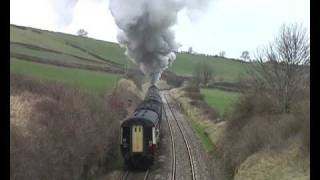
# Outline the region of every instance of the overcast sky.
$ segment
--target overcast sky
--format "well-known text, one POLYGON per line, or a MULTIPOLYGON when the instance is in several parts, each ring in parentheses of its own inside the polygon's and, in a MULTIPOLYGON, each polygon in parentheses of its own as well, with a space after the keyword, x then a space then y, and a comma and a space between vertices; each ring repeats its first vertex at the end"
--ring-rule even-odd
MULTIPOLYGON (((224 49, 227 57, 238 58, 243 50, 247 50, 252 54, 257 48, 262 46, 273 40, 278 31, 281 24, 297 22, 303 24, 309 31, 310 21, 310 0, 211 0, 207 6, 206 10, 196 16, 192 16, 183 10, 178 14, 178 22, 173 28, 176 35, 176 41, 182 45, 181 50, 186 50, 191 46, 195 52, 210 54, 217 54, 224 49)), ((27 26, 72 34, 76 34, 78 29, 83 28, 88 31, 89 37, 109 41, 116 42, 117 27, 108 8, 108 0, 10 0, 10 23, 13 24, 27 26), (68 2, 61 6, 61 1, 68 2)))

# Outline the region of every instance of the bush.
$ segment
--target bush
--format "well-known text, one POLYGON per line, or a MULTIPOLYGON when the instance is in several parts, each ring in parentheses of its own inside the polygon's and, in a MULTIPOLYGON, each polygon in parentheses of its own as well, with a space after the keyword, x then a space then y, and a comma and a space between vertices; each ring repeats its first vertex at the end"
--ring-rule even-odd
POLYGON ((186 94, 185 95, 193 100, 197 101, 201 101, 204 100, 204 95, 201 94, 197 92, 186 92, 186 94))
POLYGON ((164 71, 161 76, 162 79, 166 81, 167 81, 168 84, 175 87, 180 87, 183 83, 185 79, 185 77, 178 76, 174 73, 169 71, 164 71))
POLYGON ((201 94, 199 86, 198 87, 195 83, 191 82, 187 82, 189 83, 182 89, 185 91, 185 96, 189 97, 190 98, 195 101, 203 101, 204 99, 204 95, 201 94))
POLYGON ((300 122, 298 126, 300 126, 301 130, 301 137, 300 135, 301 141, 301 149, 304 154, 309 155, 310 151, 310 100, 305 100, 300 103, 297 103, 294 107, 294 114, 298 121, 300 122))
POLYGON ((198 86, 191 84, 189 84, 183 88, 184 91, 192 93, 200 93, 200 88, 198 86))
POLYGON ((96 172, 93 167, 104 169, 114 162, 118 151, 119 143, 117 138, 119 122, 120 117, 104 99, 99 99, 81 92, 75 89, 65 87, 58 83, 51 83, 42 81, 38 81, 21 76, 15 75, 11 75, 10 88, 11 96, 16 97, 21 97, 17 104, 24 101, 31 102, 32 107, 29 115, 25 115, 26 126, 19 126, 13 122, 24 120, 22 119, 15 119, 15 104, 10 104, 10 110, 12 114, 10 122, 10 179, 85 179, 92 175, 96 172))
POLYGON ((214 72, 213 68, 210 63, 204 62, 198 62, 195 66, 193 70, 193 79, 195 83, 200 84, 204 84, 202 85, 207 86, 214 78, 214 72))
POLYGON ((309 130, 309 107, 304 103, 297 105, 297 109, 296 113, 281 113, 275 109, 275 102, 273 98, 267 96, 262 92, 260 93, 243 96, 238 103, 234 111, 228 115, 227 120, 226 128, 219 140, 217 144, 217 156, 220 156, 220 163, 222 163, 223 171, 231 173, 233 175, 242 162, 243 162, 250 156, 263 149, 267 149, 275 151, 278 151, 288 146, 292 139, 297 137, 302 140, 302 147, 305 147, 304 151, 310 147, 310 136, 308 136, 309 130))
POLYGON ((310 138, 309 134, 310 130, 310 105, 310 96, 309 92, 310 82, 310 44, 308 35, 305 29, 296 23, 291 25, 283 25, 279 33, 273 42, 261 50, 258 50, 256 59, 248 71, 249 79, 238 83, 243 87, 248 87, 248 91, 245 97, 241 99, 233 113, 229 114, 227 125, 225 130, 217 146, 217 153, 224 169, 233 175, 241 163, 248 157, 261 150, 265 150, 273 152, 289 147, 292 143, 296 144, 298 138, 300 141, 302 152, 309 148, 310 144, 310 138))
POLYGON ((203 115, 205 115, 208 119, 215 120, 219 117, 219 113, 207 104, 204 99, 205 99, 205 95, 201 94, 199 86, 198 86, 194 83, 189 81, 187 85, 183 88, 183 90, 185 93, 184 97, 185 96, 191 99, 192 101, 191 100, 190 104, 202 110, 203 115))
POLYGON ((145 76, 139 71, 133 70, 127 72, 126 73, 124 76, 127 80, 128 79, 132 80, 139 89, 140 90, 142 90, 142 86, 143 82, 145 76))

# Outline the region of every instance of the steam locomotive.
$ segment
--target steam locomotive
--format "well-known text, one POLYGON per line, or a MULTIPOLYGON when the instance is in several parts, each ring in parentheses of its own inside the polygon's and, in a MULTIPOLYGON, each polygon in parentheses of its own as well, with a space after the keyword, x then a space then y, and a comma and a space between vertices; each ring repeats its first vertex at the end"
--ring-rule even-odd
POLYGON ((121 123, 121 131, 120 129, 121 136, 120 149, 126 165, 130 169, 145 169, 151 166, 154 160, 155 154, 159 146, 160 136, 160 124, 162 117, 162 113, 163 105, 157 86, 151 85, 146 94, 144 101, 139 105, 131 116, 127 119, 121 123))

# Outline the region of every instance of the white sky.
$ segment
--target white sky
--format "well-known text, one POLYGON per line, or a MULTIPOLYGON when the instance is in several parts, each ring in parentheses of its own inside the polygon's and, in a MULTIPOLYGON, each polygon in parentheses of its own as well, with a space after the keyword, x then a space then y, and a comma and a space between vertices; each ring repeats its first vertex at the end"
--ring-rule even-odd
MULTIPOLYGON (((226 57, 239 58, 242 51, 247 50, 252 54, 259 47, 266 44, 271 41, 277 33, 281 24, 296 22, 301 23, 309 29, 310 23, 310 1, 306 0, 211 0, 206 10, 198 18, 190 20, 188 14, 183 10, 178 15, 178 23, 173 28, 176 35, 176 41, 182 45, 181 50, 187 50, 191 45, 195 51, 200 53, 215 54, 222 50, 226 51, 226 57)), ((108 8, 108 0, 79 0, 73 10, 73 18, 70 24, 62 25, 59 23, 59 16, 53 7, 53 2, 58 0, 10 0, 10 23, 20 25, 68 33, 75 35, 78 29, 83 28, 88 31, 90 37, 98 39, 116 42, 117 28, 108 8)))

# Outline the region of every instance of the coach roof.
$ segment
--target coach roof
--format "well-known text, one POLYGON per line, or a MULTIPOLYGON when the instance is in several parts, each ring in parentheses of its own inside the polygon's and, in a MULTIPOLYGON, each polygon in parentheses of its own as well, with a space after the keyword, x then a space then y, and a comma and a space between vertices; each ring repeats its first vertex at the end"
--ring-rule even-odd
POLYGON ((129 126, 133 124, 141 124, 145 126, 154 126, 158 124, 159 120, 158 114, 152 111, 143 109, 145 110, 139 110, 135 112, 134 112, 133 116, 126 120, 122 123, 122 126, 129 126))

